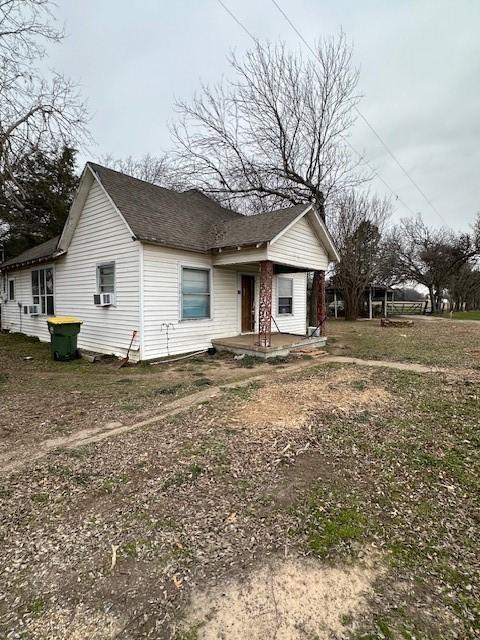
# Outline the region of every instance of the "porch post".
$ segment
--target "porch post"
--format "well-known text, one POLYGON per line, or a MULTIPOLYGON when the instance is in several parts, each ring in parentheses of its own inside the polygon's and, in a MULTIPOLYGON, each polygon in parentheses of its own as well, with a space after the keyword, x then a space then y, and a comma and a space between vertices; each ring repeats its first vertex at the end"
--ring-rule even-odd
POLYGON ((271 347, 271 330, 272 308, 272 295, 273 273, 273 263, 268 260, 260 261, 260 280, 259 303, 259 345, 265 347, 271 347))
POLYGON ((313 278, 313 287, 317 295, 317 316, 316 323, 320 330, 320 335, 322 336, 326 335, 326 303, 325 280, 325 271, 315 271, 313 278))

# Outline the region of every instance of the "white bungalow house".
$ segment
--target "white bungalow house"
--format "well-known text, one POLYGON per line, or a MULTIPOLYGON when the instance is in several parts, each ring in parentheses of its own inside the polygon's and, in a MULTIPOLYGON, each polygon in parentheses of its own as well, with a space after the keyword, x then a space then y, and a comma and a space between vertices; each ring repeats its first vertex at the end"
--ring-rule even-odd
POLYGON ((148 360, 205 349, 211 346, 258 351, 259 355, 274 354, 294 343, 301 343, 306 334, 307 272, 316 272, 315 282, 320 294, 318 326, 322 324, 324 312, 324 272, 329 262, 338 260, 338 255, 322 218, 312 205, 306 204, 252 216, 244 216, 222 207, 199 191, 174 192, 89 162, 84 169, 79 187, 61 236, 37 246, 2 264, 1 328, 50 340, 46 320, 48 315, 75 315, 83 321, 79 339, 79 348, 106 354, 125 355, 133 330, 137 331, 131 356, 133 360, 148 360))

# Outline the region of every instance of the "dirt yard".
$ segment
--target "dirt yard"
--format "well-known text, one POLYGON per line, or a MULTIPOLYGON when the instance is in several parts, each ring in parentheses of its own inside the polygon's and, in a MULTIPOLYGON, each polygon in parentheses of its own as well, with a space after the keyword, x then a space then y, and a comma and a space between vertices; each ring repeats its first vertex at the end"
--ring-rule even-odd
MULTIPOLYGON (((247 368, 230 359, 189 361, 168 372, 141 367, 117 371, 106 366, 48 362, 44 347, 14 336, 0 336, 0 394, 4 431, 1 435, 4 452, 30 439, 37 442, 58 432, 71 433, 101 419, 108 408, 109 419, 133 419, 165 408, 172 399, 196 392, 195 380, 210 379, 200 387, 254 375, 256 379, 237 387, 224 387, 222 393, 166 420, 78 448, 56 450, 16 472, 0 474, 0 637, 33 640, 120 639, 155 638, 161 640, 262 639, 295 640, 422 638, 478 638, 480 626, 479 470, 480 375, 470 357, 477 335, 464 335, 456 353, 440 364, 455 367, 449 372, 431 374, 305 361, 303 369, 289 370, 291 362, 247 368), (77 392, 72 408, 65 394, 70 389, 77 392), (174 386, 174 391, 153 393, 174 386)), ((378 329, 368 323, 341 327, 340 322, 329 329, 351 355, 380 359, 385 349, 378 329)), ((441 345, 437 329, 416 325, 406 346, 416 341, 416 358, 409 345, 404 360, 431 363, 433 344, 441 345)), ((398 345, 390 359, 403 360, 398 345)))
POLYGON ((47 345, 19 335, 0 334, 0 396, 2 401, 0 417, 0 456, 12 446, 35 446, 48 438, 57 438, 110 422, 129 422, 158 413, 169 402, 215 385, 243 379, 252 375, 249 366, 255 366, 255 374, 270 371, 272 366, 282 367, 289 363, 260 364, 251 360, 241 361, 228 356, 200 356, 178 361, 169 365, 137 366, 117 369, 114 362, 93 365, 83 360, 64 363, 51 361, 47 345))

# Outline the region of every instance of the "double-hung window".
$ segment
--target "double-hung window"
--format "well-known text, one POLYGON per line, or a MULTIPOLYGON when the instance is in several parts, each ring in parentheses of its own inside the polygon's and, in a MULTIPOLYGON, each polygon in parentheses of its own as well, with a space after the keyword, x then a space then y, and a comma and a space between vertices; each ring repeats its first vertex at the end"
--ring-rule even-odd
POLYGON ((8 279, 8 292, 7 290, 8 297, 8 301, 14 301, 15 299, 15 281, 12 277, 11 279, 8 279))
POLYGON ((182 305, 182 319, 191 319, 210 318, 211 306, 210 277, 210 269, 182 267, 181 285, 182 305))
POLYGON ((32 293, 32 300, 34 305, 39 305, 41 315, 54 315, 54 280, 53 267, 48 267, 46 268, 38 269, 31 271, 32 293))
POLYGON ((108 293, 115 294, 115 264, 116 263, 112 262, 97 265, 97 287, 98 293, 108 293))
POLYGON ((293 279, 289 278, 279 277, 277 282, 278 288, 278 315, 287 314, 293 314, 293 279))

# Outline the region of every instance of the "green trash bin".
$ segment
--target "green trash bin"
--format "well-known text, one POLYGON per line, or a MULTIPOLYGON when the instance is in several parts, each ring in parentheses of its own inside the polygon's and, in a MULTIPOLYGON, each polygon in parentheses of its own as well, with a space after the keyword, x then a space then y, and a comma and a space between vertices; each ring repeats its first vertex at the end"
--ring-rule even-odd
POLYGON ((55 317, 49 317, 47 320, 48 327, 51 339, 51 354, 53 359, 59 361, 68 361, 79 357, 77 346, 77 337, 81 327, 82 321, 75 317, 71 316, 59 316, 55 317))

